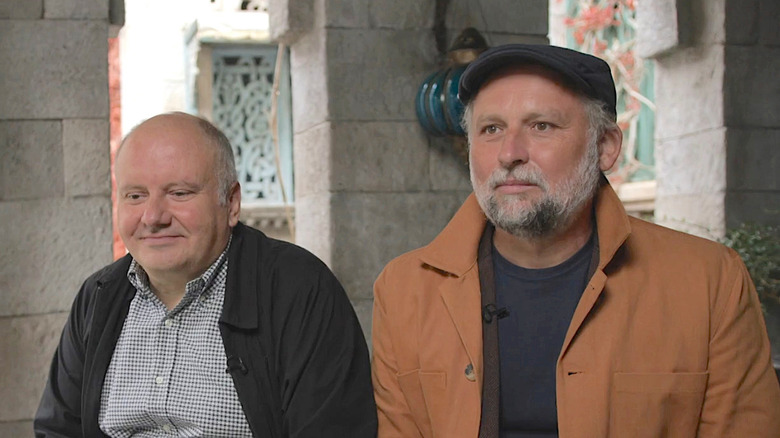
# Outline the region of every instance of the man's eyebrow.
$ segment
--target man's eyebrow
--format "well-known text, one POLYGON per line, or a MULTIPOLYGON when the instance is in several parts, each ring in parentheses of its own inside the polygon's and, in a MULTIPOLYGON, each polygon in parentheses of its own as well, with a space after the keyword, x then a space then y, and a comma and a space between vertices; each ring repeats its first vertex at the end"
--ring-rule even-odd
POLYGON ((162 187, 166 191, 176 188, 184 188, 189 189, 195 191, 203 189, 203 184, 201 184, 189 181, 176 181, 169 183, 162 187))
POLYGON ((475 121, 477 124, 486 122, 491 121, 496 121, 503 120, 503 117, 498 114, 492 113, 486 113, 488 114, 483 114, 478 117, 475 121))
POLYGON ((117 186, 117 190, 120 191, 141 190, 147 190, 146 186, 139 184, 128 184, 126 185, 121 185, 117 186))

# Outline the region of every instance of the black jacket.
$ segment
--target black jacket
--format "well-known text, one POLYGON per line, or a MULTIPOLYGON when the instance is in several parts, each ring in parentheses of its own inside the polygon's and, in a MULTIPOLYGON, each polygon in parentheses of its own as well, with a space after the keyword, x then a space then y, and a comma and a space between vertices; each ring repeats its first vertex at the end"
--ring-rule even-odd
MULTIPOLYGON (((355 314, 342 287, 327 267, 313 255, 295 245, 269 238, 262 233, 239 223, 234 229, 230 248, 225 301, 219 324, 227 359, 226 370, 231 373, 242 407, 254 435, 260 437, 375 437, 377 423, 367 347, 355 314)), ((128 255, 94 274, 85 281, 74 302, 51 366, 49 378, 33 423, 36 437, 105 437, 99 429, 98 419, 103 381, 135 291, 126 276, 132 258, 128 255)))

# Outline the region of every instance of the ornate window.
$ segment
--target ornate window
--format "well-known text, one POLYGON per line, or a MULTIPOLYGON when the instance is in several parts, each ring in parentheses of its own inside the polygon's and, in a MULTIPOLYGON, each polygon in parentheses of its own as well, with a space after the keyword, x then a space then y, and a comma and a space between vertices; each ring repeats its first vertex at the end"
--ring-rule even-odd
POLYGON ((285 65, 279 67, 278 95, 274 93, 274 82, 278 47, 269 45, 238 46, 228 45, 214 45, 212 49, 212 120, 228 137, 233 145, 239 182, 242 186, 242 199, 247 204, 282 205, 292 201, 292 161, 289 101, 289 73, 285 65), (272 105, 276 97, 277 128, 275 133, 272 118, 272 105))
POLYGON ((289 65, 289 53, 284 49, 280 55, 278 46, 270 42, 267 26, 268 14, 262 11, 264 2, 243 2, 239 0, 217 0, 214 4, 215 12, 199 17, 185 32, 187 47, 185 69, 186 93, 185 97, 187 110, 208 119, 225 132, 233 145, 238 175, 242 188, 241 220, 246 224, 260 229, 270 236, 286 240, 294 240, 293 178, 291 100, 289 65), (252 4, 261 4, 257 10, 252 4))

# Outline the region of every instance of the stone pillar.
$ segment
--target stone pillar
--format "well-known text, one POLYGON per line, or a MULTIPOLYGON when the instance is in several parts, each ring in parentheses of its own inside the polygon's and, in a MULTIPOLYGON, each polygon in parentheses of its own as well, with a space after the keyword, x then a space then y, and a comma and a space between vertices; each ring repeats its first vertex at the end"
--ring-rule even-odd
MULTIPOLYGON (((296 242, 317 254, 333 269, 350 296, 369 340, 373 281, 386 263, 397 255, 430 242, 444 226, 471 190, 466 165, 453 151, 449 140, 430 140, 417 123, 413 103, 418 86, 429 73, 441 67, 442 55, 437 52, 433 31, 435 4, 433 0, 364 1, 360 0, 281 0, 268 3, 272 37, 290 45, 293 106, 296 218, 296 242)), ((546 42, 547 0, 493 0, 478 2, 452 0, 447 11, 447 41, 451 41, 464 27, 477 27, 492 45, 511 41, 546 42)))
POLYGON ((638 2, 638 17, 640 28, 637 50, 639 55, 656 59, 656 172, 658 184, 656 204, 656 219, 659 223, 710 238, 720 238, 727 228, 745 221, 780 224, 780 161, 776 159, 780 129, 780 88, 772 73, 780 67, 780 32, 775 24, 780 8, 773 0, 660 0, 656 2, 638 2))
POLYGON ((111 260, 111 212, 109 179, 107 45, 109 29, 109 2, 79 1, 10 0, 0 3, 0 97, 0 249, 0 399, 0 436, 17 437, 33 436, 31 422, 48 372, 49 364, 73 298, 85 277, 111 260))
POLYGON ((780 3, 775 0, 727 0, 725 7, 726 42, 724 55, 726 67, 724 78, 724 117, 727 128, 726 143, 726 194, 725 198, 726 226, 730 228, 746 222, 780 225, 780 84, 777 80, 777 73, 780 69, 780 28, 777 23, 780 16, 780 3))

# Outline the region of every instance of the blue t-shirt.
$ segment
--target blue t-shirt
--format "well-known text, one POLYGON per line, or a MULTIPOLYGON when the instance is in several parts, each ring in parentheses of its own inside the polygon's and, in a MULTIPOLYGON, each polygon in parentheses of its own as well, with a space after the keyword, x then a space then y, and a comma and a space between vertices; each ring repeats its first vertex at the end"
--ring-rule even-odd
POLYGON ((593 249, 592 237, 587 244, 569 259, 557 266, 541 269, 528 269, 517 266, 502 257, 494 247, 492 252, 493 260, 497 309, 505 308, 509 310, 509 315, 498 320, 500 375, 500 411, 499 416, 500 438, 558 437, 557 422, 555 372, 557 360, 574 311, 588 281, 587 275, 593 249))

